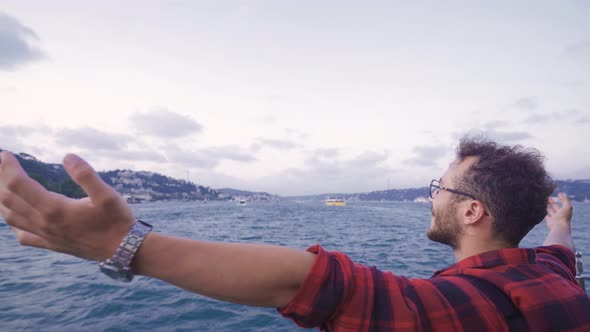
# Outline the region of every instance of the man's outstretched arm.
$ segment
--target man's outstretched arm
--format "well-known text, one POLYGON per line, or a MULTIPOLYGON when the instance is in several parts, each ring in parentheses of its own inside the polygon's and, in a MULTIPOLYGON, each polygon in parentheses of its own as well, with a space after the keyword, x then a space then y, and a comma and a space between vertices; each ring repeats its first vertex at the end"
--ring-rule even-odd
MULTIPOLYGON (((48 191, 27 175, 13 155, 5 151, 0 156, 0 211, 7 223, 11 225, 22 245, 38 247, 68 254, 89 260, 102 261, 111 257, 135 221, 131 208, 116 191, 104 183, 90 165, 75 155, 69 155, 64 158, 64 168, 89 196, 85 199, 76 200, 48 191)), ((251 305, 275 307, 285 306, 295 294, 313 265, 316 256, 308 252, 279 246, 198 241, 167 236, 153 232, 148 235, 133 261, 134 272, 159 279, 194 292, 221 300, 251 305)))
POLYGON ((170 237, 152 232, 146 239, 133 262, 133 271, 137 273, 162 280, 191 291, 220 300, 256 306, 283 307, 292 299, 310 270, 316 256, 308 252, 285 247, 270 245, 197 241, 183 238, 170 237))
POLYGON ((575 252, 575 249, 571 233, 571 221, 573 214, 573 208, 569 199, 565 194, 559 192, 558 196, 561 202, 561 207, 553 198, 549 198, 549 202, 547 210, 546 222, 550 232, 544 242, 544 245, 553 245, 555 244, 564 246, 575 252))

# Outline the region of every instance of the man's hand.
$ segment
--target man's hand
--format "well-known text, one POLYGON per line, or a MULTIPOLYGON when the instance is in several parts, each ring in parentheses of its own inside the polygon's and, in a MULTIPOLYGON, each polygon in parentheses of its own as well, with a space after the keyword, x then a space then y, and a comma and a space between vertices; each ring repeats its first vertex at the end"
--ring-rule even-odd
POLYGON ((101 261, 111 257, 125 235, 129 231, 135 220, 131 209, 120 195, 103 181, 90 165, 76 155, 69 154, 64 159, 64 167, 73 180, 88 194, 87 198, 76 200, 48 191, 37 182, 29 177, 13 155, 4 150, 0 155, 0 212, 6 221, 15 231, 18 241, 23 245, 43 248, 76 256, 85 259, 101 261))
POLYGON ((555 227, 562 227, 570 225, 573 214, 573 208, 569 199, 568 196, 562 193, 558 193, 558 196, 561 202, 561 207, 551 196, 549 199, 549 203, 547 207, 547 214, 546 219, 547 225, 551 230, 555 227))
MULTIPOLYGON (((86 259, 101 261, 111 257, 135 221, 132 211, 120 195, 102 181, 98 175, 85 161, 74 155, 67 155, 64 159, 64 166, 74 181, 90 196, 79 201, 48 191, 27 175, 13 155, 4 151, 0 155, 0 211, 7 223, 13 227, 21 244, 66 253, 86 259)), ((221 300, 258 306, 283 307, 292 299, 305 279, 315 261, 315 255, 305 251, 278 246, 237 243, 222 243, 198 241, 166 236, 151 232, 146 238, 133 261, 134 273, 156 278, 200 294, 221 300)))
POLYGON ((569 199, 565 194, 559 192, 558 196, 561 202, 561 207, 551 196, 549 199, 549 203, 547 207, 547 214, 545 219, 550 232, 549 233, 543 245, 551 245, 556 244, 565 246, 574 252, 575 250, 574 244, 571 235, 571 221, 573 214, 573 208, 569 199))

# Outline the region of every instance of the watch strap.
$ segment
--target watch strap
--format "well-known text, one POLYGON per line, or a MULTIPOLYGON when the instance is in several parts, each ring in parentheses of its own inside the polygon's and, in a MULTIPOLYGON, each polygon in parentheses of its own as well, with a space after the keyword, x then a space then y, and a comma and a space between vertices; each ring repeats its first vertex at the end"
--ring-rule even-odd
POLYGON ((146 237, 152 229, 151 225, 140 220, 137 220, 124 238, 113 256, 109 259, 113 264, 123 268, 126 267, 130 267, 133 258, 146 237))

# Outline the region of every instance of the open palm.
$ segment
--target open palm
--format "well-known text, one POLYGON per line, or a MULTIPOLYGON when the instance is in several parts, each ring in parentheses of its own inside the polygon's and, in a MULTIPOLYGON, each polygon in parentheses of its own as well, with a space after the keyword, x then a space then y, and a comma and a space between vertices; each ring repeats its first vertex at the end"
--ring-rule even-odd
POLYGON ((573 208, 569 199, 565 194, 559 192, 558 197, 561 202, 561 207, 556 200, 550 197, 549 199, 549 203, 547 207, 547 214, 545 218, 547 222, 547 226, 551 229, 557 225, 570 225, 573 214, 573 208))

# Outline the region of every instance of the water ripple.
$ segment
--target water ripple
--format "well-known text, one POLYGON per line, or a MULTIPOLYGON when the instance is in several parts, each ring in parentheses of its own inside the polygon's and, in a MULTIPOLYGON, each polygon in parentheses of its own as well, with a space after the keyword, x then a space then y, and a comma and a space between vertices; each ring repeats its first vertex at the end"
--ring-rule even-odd
MULTIPOLYGON (((19 246, 9 227, 0 222, 0 318, 2 331, 121 331, 138 330, 163 331, 302 331, 291 322, 280 317, 274 309, 249 307, 219 302, 176 288, 158 280, 139 277, 130 284, 118 283, 99 273, 97 264, 60 254, 19 246)), ((430 204, 378 202, 352 202, 342 208, 325 207, 321 202, 264 204, 254 202, 242 208, 230 203, 211 202, 207 204, 184 202, 163 202, 133 205, 137 216, 152 223, 157 230, 174 235, 207 240, 275 244, 304 249, 315 244, 321 244, 328 250, 338 250, 346 253, 355 261, 411 277, 430 277, 433 272, 454 262, 452 251, 447 247, 428 241, 424 233, 430 224, 430 204)), ((590 258, 590 204, 575 204, 576 218, 573 225, 575 245, 590 258)), ((541 244, 546 234, 546 226, 540 224, 523 242, 524 247, 541 244)))

